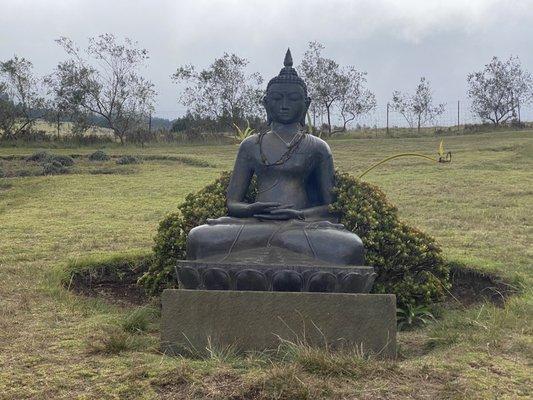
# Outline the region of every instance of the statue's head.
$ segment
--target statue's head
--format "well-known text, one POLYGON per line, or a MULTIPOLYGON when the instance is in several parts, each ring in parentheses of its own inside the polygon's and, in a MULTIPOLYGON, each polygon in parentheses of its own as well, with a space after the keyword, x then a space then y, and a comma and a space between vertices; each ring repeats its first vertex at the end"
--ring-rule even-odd
POLYGON ((273 121, 283 124, 288 124, 298 122, 303 126, 305 125, 305 117, 311 101, 307 94, 307 88, 305 83, 298 75, 295 69, 292 67, 293 63, 291 54, 289 49, 286 54, 284 62, 284 68, 280 71, 279 75, 271 79, 267 86, 266 94, 262 101, 267 113, 268 125, 273 121))

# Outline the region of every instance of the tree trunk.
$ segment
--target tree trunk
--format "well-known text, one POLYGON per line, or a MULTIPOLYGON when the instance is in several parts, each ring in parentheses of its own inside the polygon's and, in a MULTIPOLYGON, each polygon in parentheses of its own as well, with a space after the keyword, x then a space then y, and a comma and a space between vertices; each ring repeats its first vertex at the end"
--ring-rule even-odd
POLYGON ((29 119, 25 122, 13 133, 13 137, 19 136, 18 135, 19 133, 23 131, 26 127, 27 126, 33 122, 33 121, 29 119))
POLYGON ((421 114, 418 115, 417 127, 417 131, 418 135, 420 133, 421 121, 421 114))
POLYGON ((328 129, 328 133, 331 134, 332 130, 331 126, 330 113, 330 106, 326 106, 327 113, 328 129))
POLYGON ((57 113, 56 118, 57 137, 58 140, 60 137, 60 115, 61 114, 57 113))
POLYGON ((121 133, 117 131, 115 131, 115 134, 119 139, 121 145, 124 145, 124 135, 121 133))
POLYGON ((352 113, 351 118, 347 117, 343 114, 341 113, 343 120, 343 127, 339 130, 334 131, 333 133, 340 132, 346 132, 347 130, 347 124, 349 123, 355 119, 355 115, 353 115, 352 113))

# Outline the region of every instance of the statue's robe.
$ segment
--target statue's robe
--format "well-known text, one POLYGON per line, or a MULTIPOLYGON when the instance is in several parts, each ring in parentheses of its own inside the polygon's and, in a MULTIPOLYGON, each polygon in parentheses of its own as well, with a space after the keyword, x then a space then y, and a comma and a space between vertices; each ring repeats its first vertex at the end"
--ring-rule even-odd
MULTIPOLYGON (((339 224, 335 216, 327 212, 316 215, 309 215, 303 220, 271 220, 254 217, 250 218, 222 217, 208 222, 191 230, 187 240, 187 258, 191 260, 206 259, 224 261, 235 258, 235 254, 245 251, 247 255, 255 249, 258 254, 272 254, 264 249, 273 248, 283 249, 288 252, 302 255, 302 259, 312 259, 337 265, 364 265, 364 247, 359 237, 339 224)), ((252 135, 241 144, 228 190, 228 197, 236 194, 241 202, 254 174, 257 179, 258 188, 256 202, 277 202, 299 210, 307 210, 318 207, 324 209, 331 203, 334 184, 334 168, 330 148, 323 140, 311 135, 305 135, 289 158, 279 165, 270 165, 276 160, 264 160, 259 135, 252 135)))

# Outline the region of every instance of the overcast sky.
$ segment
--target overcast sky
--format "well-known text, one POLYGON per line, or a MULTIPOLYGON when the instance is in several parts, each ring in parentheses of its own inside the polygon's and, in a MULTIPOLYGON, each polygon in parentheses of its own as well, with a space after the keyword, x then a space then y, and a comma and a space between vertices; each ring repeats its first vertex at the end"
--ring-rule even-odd
POLYGON ((378 104, 386 104, 393 90, 412 90, 421 76, 426 76, 432 84, 436 99, 449 103, 466 97, 466 74, 483 66, 495 55, 504 58, 516 54, 528 70, 533 71, 533 0, 307 0, 231 1, 129 0, 0 0, 0 59, 5 60, 16 54, 32 60, 38 74, 48 74, 65 55, 53 40, 61 36, 68 36, 81 46, 85 46, 88 37, 106 33, 130 37, 149 50, 150 59, 144 75, 155 83, 158 93, 156 115, 173 118, 183 113, 183 108, 177 103, 178 87, 169 80, 178 65, 191 63, 203 68, 225 52, 233 52, 248 59, 250 72, 259 71, 266 80, 279 73, 286 48, 290 46, 296 66, 310 41, 319 41, 325 45, 324 55, 334 59, 342 65, 352 65, 368 73, 368 87, 376 93, 378 104))

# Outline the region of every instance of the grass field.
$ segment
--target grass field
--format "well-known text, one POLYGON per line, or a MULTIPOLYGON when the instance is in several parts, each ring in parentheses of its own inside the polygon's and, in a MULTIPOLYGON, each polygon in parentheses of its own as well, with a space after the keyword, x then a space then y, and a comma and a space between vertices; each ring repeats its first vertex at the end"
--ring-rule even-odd
MULTIPOLYGON (((61 271, 69 261, 92 256, 149 251, 159 219, 174 210, 187 193, 198 189, 215 178, 221 170, 231 168, 237 146, 111 147, 109 154, 133 154, 186 157, 208 161, 211 166, 199 167, 174 160, 151 160, 138 165, 118 166, 109 161, 110 174, 91 174, 95 167, 85 159, 77 159, 71 175, 0 178, 0 399, 193 399, 318 399, 504 399, 531 398, 533 369, 532 316, 533 312, 531 230, 533 219, 533 130, 447 137, 444 146, 454 154, 452 164, 433 164, 415 159, 398 159, 369 173, 364 179, 380 186, 397 206, 403 219, 437 237, 448 259, 502 276, 521 291, 500 308, 488 303, 445 310, 437 321, 422 329, 400 333, 400 359, 395 364, 362 359, 345 354, 330 354, 299 346, 283 350, 277 356, 255 355, 239 357, 213 349, 212 357, 205 359, 169 358, 158 353, 158 308, 152 304, 136 309, 74 294, 60 286, 61 271)), ((330 142, 338 169, 356 174, 388 155, 407 151, 435 155, 439 139, 426 137, 406 139, 337 139, 330 142)), ((0 148, 0 157, 28 155, 39 149, 25 148, 0 148)), ((64 154, 89 154, 94 148, 52 150, 64 154)), ((0 165, 7 170, 16 162, 0 159, 0 165)))

